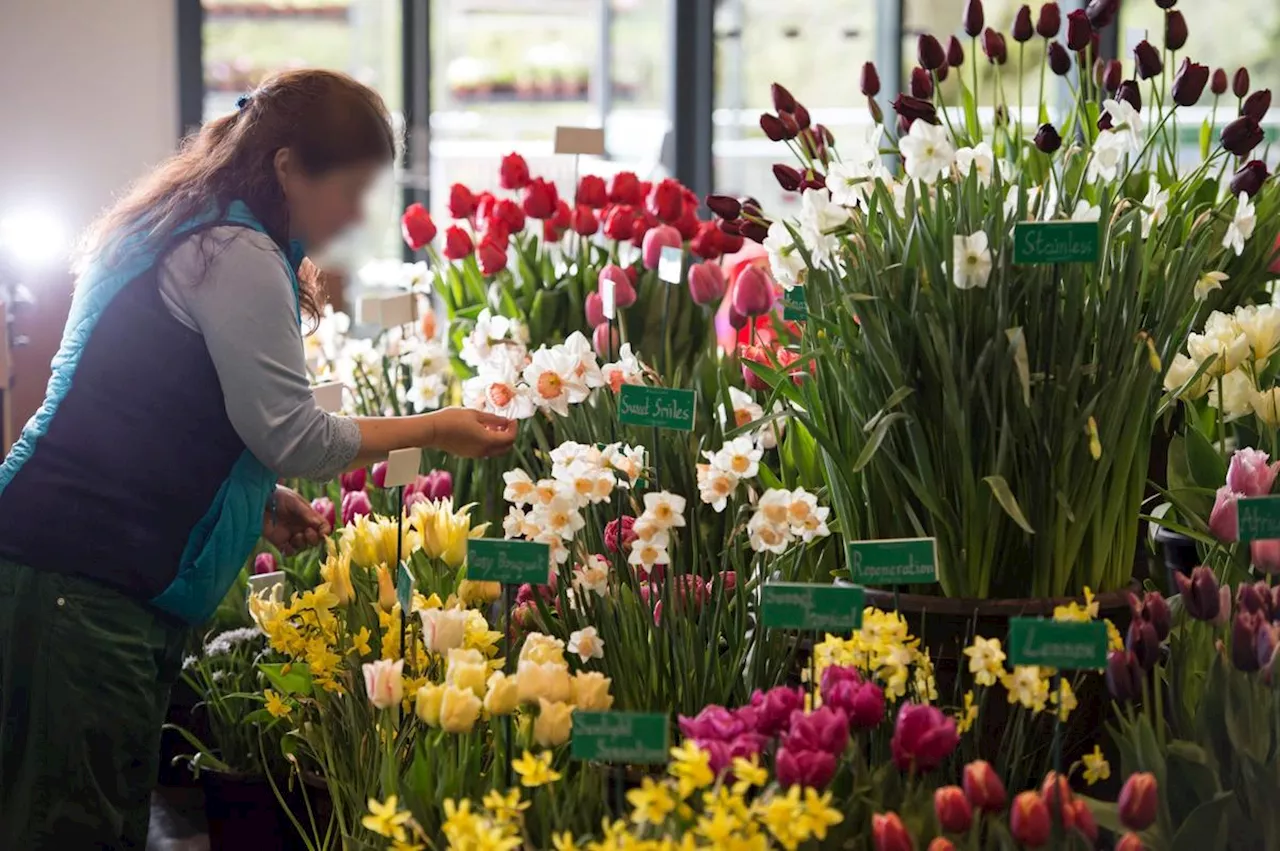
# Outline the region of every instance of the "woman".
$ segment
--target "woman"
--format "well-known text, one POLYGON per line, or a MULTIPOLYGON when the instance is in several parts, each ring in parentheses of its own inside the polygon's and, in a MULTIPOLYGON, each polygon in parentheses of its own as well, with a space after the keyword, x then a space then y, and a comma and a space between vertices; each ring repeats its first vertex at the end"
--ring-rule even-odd
POLYGON ((306 251, 318 251, 362 218, 362 197, 395 154, 388 110, 376 94, 341 74, 301 70, 278 76, 241 101, 238 112, 209 123, 183 151, 159 167, 105 215, 92 231, 46 397, 0 469, 0 849, 144 848, 161 726, 188 628, 208 619, 261 535, 285 549, 315 545, 331 530, 297 494, 276 485, 283 476, 324 480, 407 447, 430 447, 473 458, 507 451, 515 437, 515 422, 461 408, 410 417, 352 418, 330 415, 316 407, 306 371, 299 321, 316 310, 316 286, 299 268, 306 251))

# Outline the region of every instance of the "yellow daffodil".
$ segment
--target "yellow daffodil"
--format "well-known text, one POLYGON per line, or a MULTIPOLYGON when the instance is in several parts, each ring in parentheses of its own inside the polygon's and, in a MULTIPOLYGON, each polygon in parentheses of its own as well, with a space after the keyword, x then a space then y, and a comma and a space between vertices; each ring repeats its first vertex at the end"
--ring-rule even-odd
POLYGON ((392 840, 390 847, 390 851, 425 851, 425 846, 416 842, 408 841, 392 840))
POLYGON ((804 788, 804 817, 807 822, 807 828, 814 838, 820 841, 826 839, 828 828, 843 822, 843 817, 839 811, 831 807, 832 793, 827 792, 820 795, 817 791, 811 788, 804 788))
POLYGON ((626 795, 627 801, 632 807, 631 820, 638 825, 662 825, 670 814, 675 810, 677 802, 669 789, 663 784, 655 782, 652 777, 644 777, 640 788, 628 791, 626 795))
POLYGON ((410 818, 410 812, 398 812, 396 795, 388 796, 384 804, 371 797, 368 801, 369 814, 364 816, 360 822, 365 828, 386 838, 402 841, 406 840, 406 832, 403 826, 410 818))
POLYGON ((552 839, 553 851, 582 851, 582 848, 577 843, 571 832, 567 831, 563 831, 553 835, 552 839))
POLYGON ((1110 619, 1105 619, 1108 637, 1108 651, 1124 650, 1124 639, 1117 627, 1110 619))
POLYGON ((501 821, 512 822, 519 820, 523 812, 528 809, 530 803, 521 799, 521 791, 517 788, 511 788, 505 796, 496 790, 489 791, 483 799, 483 804, 488 811, 501 821))
POLYGON ((715 776, 710 767, 710 754, 691 742, 687 742, 670 750, 673 761, 668 768, 669 773, 677 780, 680 799, 687 798, 692 792, 710 785, 714 782, 715 776))
POLYGON ((526 750, 521 758, 512 762, 512 768, 520 778, 523 786, 530 788, 535 788, 555 782, 561 779, 561 774, 551 769, 552 753, 544 752, 535 756, 526 750))
POLYGON ((800 785, 795 785, 784 795, 773 795, 757 807, 757 817, 779 844, 788 851, 794 851, 803 843, 809 840, 811 833, 809 821, 805 816, 805 809, 800 800, 800 785))
POLYGON ((1071 713, 1078 705, 1077 699, 1067 679, 1061 679, 1058 688, 1051 691, 1050 699, 1054 706, 1058 706, 1057 713, 1061 721, 1067 721, 1071 713))
POLYGON ((768 782, 769 777, 767 769, 759 765, 758 757, 753 754, 750 758, 734 757, 732 764, 732 773, 736 780, 733 786, 734 795, 742 796, 749 788, 762 787, 768 782))
POLYGON ((974 692, 970 691, 964 695, 964 706, 956 720, 958 733, 963 734, 969 731, 977 720, 979 710, 975 702, 974 692))
POLYGON ((1091 786, 1099 782, 1109 779, 1111 775, 1111 768, 1099 746, 1095 745, 1093 752, 1083 756, 1083 776, 1087 784, 1091 786))
POLYGON ((1025 708, 1038 712, 1043 711, 1049 698, 1049 681, 1042 676, 1040 669, 1034 666, 1016 666, 1012 673, 1004 675, 1003 683, 1008 693, 1008 703, 1019 703, 1025 708))
POLYGON ((354 651, 363 657, 371 654, 372 652, 369 642, 371 635, 369 628, 367 626, 362 628, 352 636, 352 646, 354 651))
POLYGON ((1000 639, 991 639, 975 636, 972 645, 964 649, 963 654, 969 657, 969 671, 974 675, 976 684, 983 686, 993 686, 1003 672, 1006 655, 1001 648, 1000 639))
POLYGON ((290 707, 277 693, 272 690, 268 689, 264 691, 265 707, 272 716, 278 718, 283 718, 288 716, 290 712, 290 707))

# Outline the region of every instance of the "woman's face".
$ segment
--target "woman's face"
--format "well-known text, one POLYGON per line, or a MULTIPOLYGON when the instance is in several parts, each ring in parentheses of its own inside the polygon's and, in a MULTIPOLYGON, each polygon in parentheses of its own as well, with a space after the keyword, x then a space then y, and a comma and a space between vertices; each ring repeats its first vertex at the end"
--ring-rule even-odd
POLYGON ((297 160, 286 156, 277 158, 277 172, 289 207, 290 238, 301 240, 310 252, 320 252, 342 233, 363 222, 365 197, 384 167, 377 163, 354 164, 334 168, 317 175, 310 174, 297 166, 297 160))

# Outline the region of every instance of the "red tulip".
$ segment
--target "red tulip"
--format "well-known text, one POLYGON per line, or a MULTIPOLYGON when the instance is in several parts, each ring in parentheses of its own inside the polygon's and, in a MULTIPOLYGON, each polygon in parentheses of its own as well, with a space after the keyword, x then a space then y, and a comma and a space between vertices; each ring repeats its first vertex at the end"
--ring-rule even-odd
POLYGON ((413 203, 405 211, 401 219, 403 237, 407 245, 413 250, 419 250, 430 243, 437 234, 437 229, 425 207, 420 203, 413 203))
POLYGON ((1145 847, 1142 842, 1141 837, 1134 833, 1126 833, 1121 838, 1115 847, 1115 851, 1145 851, 1145 847))
POLYGON ((451 216, 456 219, 465 219, 471 217, 476 211, 478 199, 466 186, 460 183, 455 183, 450 187, 449 211, 451 216))
POLYGON ((777 751, 775 762, 775 772, 778 782, 785 787, 797 785, 818 789, 824 788, 834 775, 837 764, 836 758, 833 754, 817 751, 803 751, 784 746, 777 751))
POLYGON ((641 191, 640 182, 636 174, 629 171, 618 172, 613 176, 609 192, 609 201, 614 204, 637 206, 643 203, 643 195, 641 191))
POLYGON ((715 222, 701 222, 690 241, 690 250, 692 254, 705 260, 713 260, 717 258, 723 253, 726 241, 726 236, 715 222))
POLYGON ((572 227, 575 232, 584 236, 594 235, 599 229, 599 222, 592 208, 585 205, 579 205, 572 213, 572 227))
POLYGON ((470 235, 462 228, 456 225, 448 227, 445 237, 445 247, 443 253, 447 259, 455 261, 463 259, 471 255, 473 251, 473 244, 470 235))
POLYGON ((530 171, 527 163, 521 155, 513 152, 503 157, 500 167, 500 184, 503 189, 512 190, 522 189, 530 182, 530 171))
POLYGON ((1133 831, 1141 831, 1151 826, 1156 819, 1158 805, 1156 780, 1154 774, 1147 772, 1141 772, 1130 775, 1121 791, 1118 802, 1119 817, 1123 825, 1133 831))
POLYGON ((1098 835, 1098 827, 1090 809, 1083 799, 1075 799, 1072 803, 1072 822, 1077 830, 1086 836, 1092 842, 1096 842, 1098 835))
POLYGON ((684 202, 683 187, 675 179, 666 178, 654 185, 649 194, 646 202, 648 211, 662 222, 673 223, 679 219, 684 210, 684 202))
POLYGON ((1046 776, 1041 787, 1041 796, 1052 813, 1056 812, 1058 822, 1066 829, 1070 829, 1074 823, 1074 799, 1070 785, 1066 777, 1051 770, 1046 776))
POLYGON ((1070 50, 1078 52, 1082 51, 1090 45, 1092 36, 1092 29, 1086 12, 1080 8, 1068 13, 1067 24, 1067 46, 1070 50))
POLYGON ((897 813, 890 812, 883 814, 874 814, 872 820, 872 835, 875 851, 914 851, 914 843, 897 813))
POLYGON ((501 199, 495 203, 487 223, 488 227, 493 227, 496 222, 502 228, 506 234, 515 234, 523 230, 526 222, 526 215, 521 206, 512 200, 508 199, 501 199))
POLYGON ((608 202, 608 194, 604 179, 596 175, 585 175, 581 179, 577 188, 575 201, 579 205, 585 205, 593 209, 599 209, 605 207, 608 202))
MULTIPOLYGON (((749 389, 757 391, 768 391, 770 387, 766 381, 758 375, 747 365, 748 361, 767 367, 772 368, 773 364, 763 349, 757 346, 744 346, 739 347, 739 355, 742 361, 741 370, 744 382, 749 389)), ((731 309, 731 318, 734 313, 731 309)))
POLYGON ((553 242, 560 239, 573 223, 573 216, 567 203, 564 199, 558 199, 554 215, 543 221, 543 234, 545 242, 553 242))
POLYGON ((944 837, 936 837, 929 844, 927 851, 956 851, 954 844, 948 839, 944 837))
MULTIPOLYGON (((700 227, 703 223, 697 219, 695 211, 697 202, 695 200, 694 205, 685 204, 682 214, 673 225, 679 233, 683 242, 688 242, 696 236, 700 227)), ((714 223, 708 222, 706 224, 714 228, 714 223)))
POLYGON ((631 229, 631 236, 630 240, 631 244, 637 247, 642 247, 644 243, 644 238, 648 231, 657 226, 657 221, 651 216, 641 210, 637 210, 633 214, 631 229))
POLYGON ((619 241, 630 240, 632 233, 632 226, 634 219, 634 213, 631 207, 623 205, 611 208, 605 218, 604 223, 604 232, 607 237, 619 241))
POLYGON ((934 804, 935 814, 943 831, 958 834, 969 830, 973 819, 972 806, 961 787, 952 785, 939 788, 934 792, 934 804))
POLYGON ((350 525, 357 517, 370 515, 373 511, 370 499, 366 492, 362 490, 352 490, 344 493, 342 497, 341 505, 343 525, 350 525))
POLYGON ((966 765, 963 771, 963 788, 970 802, 976 807, 986 813, 997 813, 1004 808, 1007 798, 1005 786, 998 775, 989 763, 981 760, 976 760, 966 765))
POLYGON ((722 299, 726 290, 727 286, 723 271, 719 265, 711 260, 691 265, 687 277, 690 293, 695 303, 702 305, 711 305, 719 303, 722 299))
POLYGON ((507 253, 506 246, 487 235, 481 242, 477 253, 481 272, 486 276, 493 276, 505 269, 507 265, 507 253))
POLYGON ((1057 2, 1047 2, 1040 10, 1036 28, 1038 34, 1045 39, 1053 39, 1057 37, 1061 28, 1061 13, 1057 2))
POLYGON ((1031 848, 1038 848, 1044 846, 1050 838, 1051 828, 1049 811, 1042 798, 1035 792, 1027 791, 1015 797, 1011 810, 1010 827, 1012 835, 1022 844, 1031 848))
POLYGON ((327 497, 318 497, 311 502, 312 509, 318 513, 331 527, 336 525, 336 515, 334 503, 327 497))
MULTIPOLYGON (((531 180, 524 189, 523 198, 523 210, 527 216, 537 219, 547 219, 554 215, 559 197, 555 184, 539 177, 531 180)), ((520 228, 512 228, 514 233, 520 228)))
POLYGON ((642 260, 646 269, 653 270, 658 267, 663 247, 682 247, 683 241, 679 231, 669 225, 660 225, 645 232, 642 242, 642 260))

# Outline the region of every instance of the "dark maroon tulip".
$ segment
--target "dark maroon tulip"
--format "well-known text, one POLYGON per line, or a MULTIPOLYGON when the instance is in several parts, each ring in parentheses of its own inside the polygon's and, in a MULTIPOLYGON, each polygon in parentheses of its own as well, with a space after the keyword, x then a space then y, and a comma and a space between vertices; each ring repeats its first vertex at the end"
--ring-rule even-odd
POLYGON ((1268 169, 1262 161, 1252 160, 1234 174, 1230 184, 1231 195, 1238 197, 1242 192, 1251 198, 1258 193, 1269 176, 1268 169))
POLYGON ((801 104, 797 104, 795 111, 791 114, 794 118, 800 131, 807 130, 811 125, 811 120, 810 115, 806 107, 801 104))
POLYGON ((931 102, 921 99, 905 95, 899 95, 893 103, 894 110, 902 117, 909 121, 922 120, 935 125, 940 123, 936 109, 931 102))
POLYGON ((772 141, 782 141, 790 137, 786 128, 780 118, 768 113, 763 113, 760 118, 760 127, 768 138, 772 141))
POLYGON ((1181 50, 1187 42, 1189 33, 1185 18, 1179 10, 1173 10, 1166 13, 1165 30, 1165 47, 1169 50, 1174 51, 1181 50))
POLYGON ((1221 96, 1227 92, 1229 85, 1228 77, 1226 72, 1222 67, 1214 70, 1211 80, 1211 91, 1216 96, 1221 96))
POLYGON ((1172 615, 1166 600, 1158 591, 1148 591, 1144 596, 1142 602, 1142 617, 1154 626, 1158 640, 1162 642, 1168 638, 1171 630, 1172 620, 1172 615))
POLYGON ((1239 670, 1245 672, 1257 671, 1260 667, 1257 654, 1257 643, 1259 630, 1266 628, 1265 620, 1261 615, 1248 611, 1239 611, 1234 619, 1231 634, 1231 656, 1234 666, 1239 670))
POLYGON ((1244 67, 1240 67, 1235 73, 1232 84, 1233 92, 1237 98, 1244 99, 1249 92, 1251 81, 1249 71, 1244 67))
POLYGON ((968 36, 975 38, 982 33, 985 25, 985 17, 983 3, 979 0, 968 0, 963 13, 963 28, 968 36))
POLYGON ((1008 57, 1007 46, 1003 35, 988 27, 983 34, 982 42, 984 52, 991 63, 1001 65, 1006 64, 1008 57))
POLYGON ((778 113, 787 112, 794 112, 797 106, 797 102, 790 92, 783 86, 777 83, 773 83, 771 89, 772 101, 775 109, 778 113))
POLYGON ((1110 60, 1105 63, 1101 83, 1104 89, 1108 92, 1114 94, 1118 91, 1123 77, 1123 68, 1122 63, 1118 60, 1110 60))
POLYGON ((918 39, 918 61, 920 66, 929 71, 934 71, 946 63, 946 54, 939 40, 933 35, 926 33, 920 35, 918 39))
POLYGON ((1030 7, 1024 4, 1017 11, 1011 30, 1011 36, 1015 42, 1024 43, 1030 40, 1035 33, 1032 21, 1030 7))
POLYGON ((1130 623, 1126 640, 1126 649, 1136 657, 1141 668, 1145 671, 1149 671, 1154 668, 1160 657, 1160 643, 1156 629, 1152 623, 1137 617, 1130 623))
POLYGON ((1055 39, 1061 30, 1061 12, 1057 2, 1049 2, 1041 7, 1036 26, 1036 32, 1045 39, 1055 39))
POLYGON ((1053 73, 1059 76, 1065 76, 1070 73, 1072 64, 1070 55, 1060 42, 1051 40, 1048 44, 1048 63, 1053 73))
POLYGON ((779 113, 778 118, 784 129, 785 139, 793 139, 799 134, 800 128, 796 116, 790 113, 779 113))
POLYGON ((1092 27, 1095 31, 1100 31, 1113 23, 1119 11, 1120 0, 1091 0, 1085 10, 1092 27))
POLYGON ((950 64, 944 64, 935 72, 939 84, 947 79, 950 69, 950 64))
POLYGON ((1177 0, 1155 0, 1157 6, 1162 9, 1169 9, 1173 8, 1176 4, 1177 0))
POLYGON ((706 199, 706 205, 712 212, 723 219, 730 220, 737 219, 741 214, 741 204, 738 199, 724 195, 709 195, 706 199))
POLYGON ((896 124, 899 137, 900 136, 904 136, 908 134, 915 119, 911 119, 904 115, 899 115, 896 124))
POLYGON ((773 166, 773 173, 779 184, 786 191, 796 191, 804 181, 804 177, 802 173, 794 167, 780 163, 773 166))
POLYGON ((1061 148, 1062 140, 1060 134, 1052 124, 1046 123, 1040 127, 1034 139, 1035 146, 1041 151, 1047 154, 1052 154, 1061 148))
POLYGON ((1141 694, 1143 682, 1143 672, 1134 654, 1126 650, 1116 650, 1109 653, 1105 677, 1109 692, 1116 701, 1131 702, 1141 694))
POLYGON ((933 97, 934 87, 932 76, 929 71, 921 67, 916 67, 912 69, 910 80, 910 91, 912 96, 918 98, 927 100, 933 97))
POLYGON ((1070 50, 1078 52, 1084 50, 1091 42, 1092 32, 1088 17, 1084 10, 1076 9, 1068 14, 1067 23, 1067 46, 1070 50))
POLYGON ((1135 47, 1134 52, 1138 76, 1142 79, 1146 80, 1158 75, 1163 71, 1163 63, 1159 51, 1148 41, 1144 39, 1135 47))
POLYGON ((743 221, 740 226, 741 236, 757 243, 762 243, 766 239, 769 224, 764 222, 747 221, 743 221))
POLYGON ((823 145, 830 146, 835 144, 834 136, 831 130, 823 124, 816 124, 812 128, 816 135, 823 145))
POLYGON ((881 82, 874 62, 866 62, 862 68, 861 79, 861 90, 864 95, 868 97, 875 97, 881 92, 881 82))
POLYGON ((1248 116, 1241 116, 1226 126, 1222 132, 1221 139, 1224 148, 1234 155, 1242 157, 1247 155, 1255 149, 1264 139, 1264 132, 1257 121, 1248 116))
POLYGON ((1238 608, 1251 613, 1267 614, 1270 598, 1265 583, 1244 583, 1237 588, 1236 602, 1238 608))
POLYGON ((1203 565, 1194 569, 1189 578, 1180 572, 1174 575, 1184 608, 1192 618, 1203 621, 1210 621, 1217 617, 1221 609, 1221 601, 1219 591, 1219 584, 1212 569, 1203 565))
POLYGON ((1097 126, 1099 130, 1109 130, 1113 128, 1114 123, 1109 112, 1103 112, 1098 119, 1097 126))
POLYGON ((733 236, 741 236, 741 231, 742 221, 735 219, 721 219, 718 223, 721 232, 726 235, 733 236))
POLYGON ((1186 58, 1176 74, 1172 89, 1172 96, 1174 101, 1178 106, 1189 107, 1195 105, 1199 100, 1209 80, 1210 72, 1207 66, 1194 63, 1186 58))
POLYGON ((1136 110, 1141 112, 1142 108, 1142 100, 1140 90, 1138 85, 1135 81, 1129 80, 1121 83, 1116 93, 1116 99, 1129 103, 1136 110))
POLYGON ((1248 96, 1242 107, 1241 114, 1252 118, 1259 123, 1263 121, 1271 106, 1272 100, 1272 92, 1268 89, 1261 89, 1248 96))
POLYGON ((951 36, 948 43, 947 52, 947 63, 952 67, 959 67, 964 64, 965 55, 963 47, 959 39, 955 36, 951 36))
POLYGON ((1259 628, 1255 645, 1257 661, 1260 669, 1270 669, 1277 646, 1277 628, 1263 622, 1259 628))
POLYGON ((879 125, 884 123, 884 116, 880 104, 873 98, 867 97, 867 106, 875 124, 879 125))

